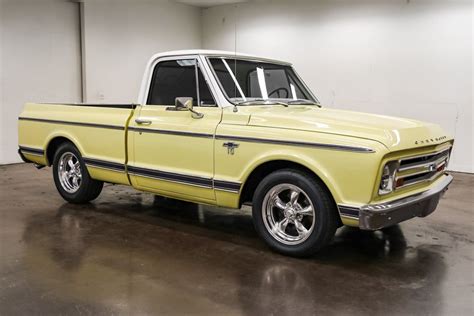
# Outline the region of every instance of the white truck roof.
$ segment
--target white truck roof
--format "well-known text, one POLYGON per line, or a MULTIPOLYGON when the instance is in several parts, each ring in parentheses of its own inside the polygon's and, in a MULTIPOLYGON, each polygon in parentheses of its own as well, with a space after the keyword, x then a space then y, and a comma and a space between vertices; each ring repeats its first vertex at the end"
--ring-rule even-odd
MULTIPOLYGON (((140 88, 137 100, 137 104, 145 104, 146 100, 147 92, 150 83, 152 72, 152 66, 156 63, 158 59, 177 56, 187 56, 192 55, 203 56, 234 57, 242 57, 248 59, 254 59, 260 61, 280 64, 287 65, 291 66, 291 63, 283 61, 262 57, 240 53, 228 51, 212 50, 196 49, 190 50, 184 50, 168 51, 155 54, 150 58, 146 67, 145 70, 140 88)), ((222 106, 232 106, 224 97, 220 98, 222 106)), ((213 85, 217 87, 217 83, 213 85)))
POLYGON ((168 51, 155 54, 151 57, 150 62, 151 62, 159 58, 183 55, 202 55, 206 56, 210 55, 225 56, 230 56, 243 57, 272 62, 291 65, 291 63, 284 61, 273 59, 266 57, 251 55, 237 52, 218 50, 193 49, 192 49, 188 50, 182 50, 168 51))

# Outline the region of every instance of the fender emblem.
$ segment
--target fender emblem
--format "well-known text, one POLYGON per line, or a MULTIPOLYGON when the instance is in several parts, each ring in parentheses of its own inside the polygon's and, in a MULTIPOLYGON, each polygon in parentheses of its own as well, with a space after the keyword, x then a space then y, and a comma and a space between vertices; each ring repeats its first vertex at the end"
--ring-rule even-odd
POLYGON ((223 147, 227 147, 227 153, 230 155, 234 155, 235 151, 235 149, 239 147, 239 144, 232 142, 225 142, 227 143, 223 143, 223 147))

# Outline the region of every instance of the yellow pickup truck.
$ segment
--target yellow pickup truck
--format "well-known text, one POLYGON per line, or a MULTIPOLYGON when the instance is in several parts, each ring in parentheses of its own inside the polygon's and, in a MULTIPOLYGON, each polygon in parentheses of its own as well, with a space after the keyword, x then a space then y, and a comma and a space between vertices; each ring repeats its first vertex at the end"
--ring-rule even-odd
POLYGON ((238 209, 245 203, 253 205, 252 215, 257 232, 272 249, 288 255, 309 256, 330 242, 338 226, 347 225, 373 231, 415 217, 423 217, 434 211, 441 196, 453 179, 446 172, 453 141, 439 126, 413 120, 324 108, 289 63, 265 58, 219 51, 192 50, 163 53, 153 56, 147 65, 136 104, 26 104, 19 118, 19 153, 24 161, 34 163, 37 167, 52 166, 55 184, 62 197, 72 203, 86 203, 98 197, 105 182, 132 186, 136 189, 182 200, 238 209))

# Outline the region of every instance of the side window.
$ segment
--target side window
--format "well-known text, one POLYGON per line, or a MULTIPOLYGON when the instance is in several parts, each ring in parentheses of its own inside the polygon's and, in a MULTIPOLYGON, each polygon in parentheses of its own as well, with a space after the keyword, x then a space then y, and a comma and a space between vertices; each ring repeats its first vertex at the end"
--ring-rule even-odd
POLYGON ((155 67, 153 73, 148 97, 147 104, 173 106, 177 97, 192 97, 195 106, 202 105, 216 105, 199 68, 198 74, 199 88, 199 101, 198 99, 196 75, 196 59, 184 59, 182 60, 176 60, 160 62, 155 67))

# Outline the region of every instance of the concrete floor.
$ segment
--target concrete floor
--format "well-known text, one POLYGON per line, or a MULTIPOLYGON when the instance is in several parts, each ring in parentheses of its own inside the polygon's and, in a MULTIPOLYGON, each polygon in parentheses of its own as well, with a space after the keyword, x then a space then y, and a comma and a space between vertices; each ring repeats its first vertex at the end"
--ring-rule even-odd
POLYGON ((455 174, 455 180, 435 213, 424 219, 418 218, 383 231, 363 232, 356 229, 341 228, 331 246, 311 259, 295 259, 272 253, 255 234, 248 210, 228 210, 168 200, 139 192, 127 187, 107 185, 99 198, 91 204, 79 206, 65 203, 55 191, 50 168, 37 171, 30 165, 0 166, 0 315, 49 314, 121 314, 134 315, 157 314, 251 315, 368 314, 428 314, 473 315, 473 233, 474 175, 455 174))

